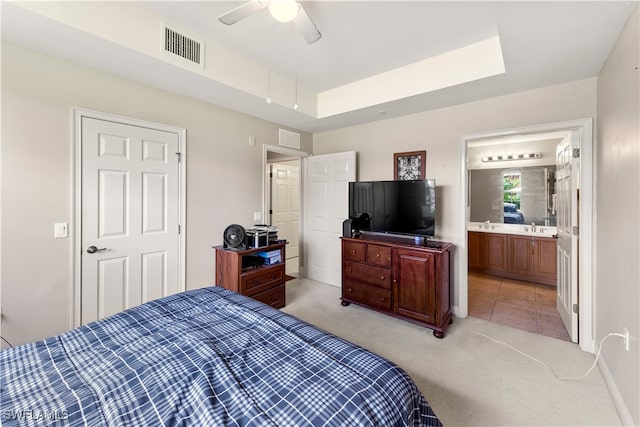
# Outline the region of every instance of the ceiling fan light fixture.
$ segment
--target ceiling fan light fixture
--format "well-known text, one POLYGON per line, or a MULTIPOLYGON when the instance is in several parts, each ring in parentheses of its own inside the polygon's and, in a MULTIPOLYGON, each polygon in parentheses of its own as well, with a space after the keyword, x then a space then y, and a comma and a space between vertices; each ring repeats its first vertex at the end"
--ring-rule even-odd
POLYGON ((273 18, 280 22, 284 23, 292 21, 296 16, 301 6, 294 0, 271 0, 269 4, 269 10, 273 18))

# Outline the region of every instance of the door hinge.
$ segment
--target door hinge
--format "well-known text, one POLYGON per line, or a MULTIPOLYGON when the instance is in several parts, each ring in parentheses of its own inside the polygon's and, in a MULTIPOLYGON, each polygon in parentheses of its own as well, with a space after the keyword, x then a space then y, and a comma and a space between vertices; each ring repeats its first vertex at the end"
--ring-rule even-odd
POLYGON ((270 215, 274 214, 273 213, 272 209, 269 209, 269 213, 268 211, 269 215, 270 215))
POLYGON ((178 228, 178 234, 181 234, 181 226, 179 223, 178 228))
POLYGON ((580 148, 575 148, 572 150, 572 154, 573 158, 580 158, 580 148))
POLYGON ((575 303, 577 304, 573 304, 572 310, 573 308, 573 313, 578 314, 579 314, 579 304, 575 303))
POLYGON ((183 153, 179 152, 174 153, 178 156, 178 163, 181 163, 181 158, 182 154, 183 153))
POLYGON ((575 236, 579 236, 579 226, 573 226, 572 229, 572 234, 575 236))
POLYGON ((271 171, 269 174, 270 179, 271 178, 273 178, 273 174, 271 171))

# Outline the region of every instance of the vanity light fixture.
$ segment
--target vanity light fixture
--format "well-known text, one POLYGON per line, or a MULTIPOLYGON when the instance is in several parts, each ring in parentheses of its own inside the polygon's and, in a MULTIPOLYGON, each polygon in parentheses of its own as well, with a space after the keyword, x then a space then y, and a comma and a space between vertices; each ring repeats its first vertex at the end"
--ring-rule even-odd
POLYGON ((523 160, 538 159, 543 157, 543 153, 523 153, 525 154, 499 155, 483 156, 481 159, 482 162, 508 161, 511 160, 523 160))

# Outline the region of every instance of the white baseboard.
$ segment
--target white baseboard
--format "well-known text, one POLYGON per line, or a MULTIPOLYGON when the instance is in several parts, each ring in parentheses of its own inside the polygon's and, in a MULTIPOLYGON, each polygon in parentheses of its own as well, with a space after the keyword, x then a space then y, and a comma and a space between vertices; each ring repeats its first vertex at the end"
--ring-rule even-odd
POLYGON ((618 388, 602 354, 598 362, 599 368, 607 386, 623 426, 636 426, 618 388))

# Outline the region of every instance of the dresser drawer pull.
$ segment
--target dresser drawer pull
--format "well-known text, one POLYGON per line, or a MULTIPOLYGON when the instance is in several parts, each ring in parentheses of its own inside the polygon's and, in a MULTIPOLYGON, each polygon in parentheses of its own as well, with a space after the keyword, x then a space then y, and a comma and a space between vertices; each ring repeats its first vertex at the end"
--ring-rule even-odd
POLYGON ((259 280, 255 279, 253 282, 253 284, 259 284, 260 283, 259 280))
POLYGON ((352 268, 348 268, 347 270, 350 274, 352 272, 352 268))
POLYGON ((351 292, 349 293, 353 292, 353 289, 352 288, 348 288, 348 292, 351 292))
POLYGON ((385 298, 383 297, 381 297, 380 300, 381 302, 385 302, 385 298))
POLYGON ((352 249, 352 253, 355 254, 356 254, 357 250, 356 252, 356 249, 352 249))
POLYGON ((376 256, 376 258, 380 258, 381 257, 380 253, 377 253, 376 256))
POLYGON ((385 280, 385 276, 380 276, 380 280, 384 281, 385 280))
POLYGON ((271 273, 271 278, 275 278, 276 276, 276 275, 274 272, 272 275, 271 273))

